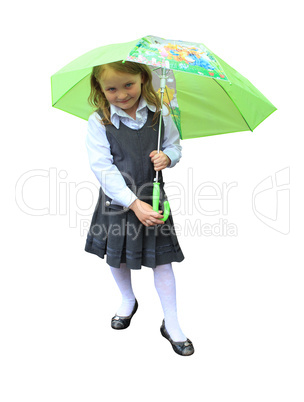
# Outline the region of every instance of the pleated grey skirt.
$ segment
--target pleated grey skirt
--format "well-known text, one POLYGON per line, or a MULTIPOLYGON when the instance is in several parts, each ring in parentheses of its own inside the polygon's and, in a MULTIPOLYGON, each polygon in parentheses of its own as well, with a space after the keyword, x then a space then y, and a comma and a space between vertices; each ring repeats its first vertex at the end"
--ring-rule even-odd
MULTIPOLYGON (((184 258, 175 232, 173 220, 171 213, 164 224, 151 227, 144 226, 138 219, 133 211, 128 209, 123 209, 117 206, 106 206, 107 197, 100 188, 99 198, 93 216, 85 247, 85 251, 96 255, 103 259, 106 254, 106 262, 113 267, 119 268, 121 263, 126 263, 126 266, 131 269, 139 269, 143 266, 154 268, 158 265, 174 262, 181 262, 184 258)), ((145 202, 152 203, 145 199, 145 202)))

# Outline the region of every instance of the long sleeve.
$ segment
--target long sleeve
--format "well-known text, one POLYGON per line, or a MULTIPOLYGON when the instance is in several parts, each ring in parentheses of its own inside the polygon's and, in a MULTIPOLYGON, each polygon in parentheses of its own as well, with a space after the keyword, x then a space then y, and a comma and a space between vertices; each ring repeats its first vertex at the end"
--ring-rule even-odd
POLYGON ((111 198, 113 203, 128 207, 130 206, 137 197, 127 186, 123 177, 117 168, 113 163, 113 157, 110 151, 110 146, 106 136, 106 131, 103 125, 99 122, 95 113, 89 117, 88 124, 88 130, 86 140, 86 145, 88 153, 90 166, 106 195, 111 198))

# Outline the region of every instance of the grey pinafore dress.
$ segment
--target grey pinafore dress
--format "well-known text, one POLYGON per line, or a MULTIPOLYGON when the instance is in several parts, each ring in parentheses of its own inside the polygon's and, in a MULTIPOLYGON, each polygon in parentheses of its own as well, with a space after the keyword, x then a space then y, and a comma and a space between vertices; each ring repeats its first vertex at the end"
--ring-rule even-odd
MULTIPOLYGON (((139 269, 143 266, 154 268, 158 265, 174 262, 181 262, 184 257, 178 242, 171 213, 165 224, 151 227, 144 226, 138 219, 132 210, 114 204, 111 199, 100 189, 99 196, 87 237, 85 251, 95 254, 103 259, 106 254, 106 261, 110 266, 119 268, 121 263, 125 263, 129 269, 139 269)), ((134 130, 129 128, 121 122, 119 130, 112 125, 106 125, 106 135, 109 142, 114 163, 122 174, 128 187, 136 194, 139 199, 152 205, 153 181, 156 173, 149 155, 153 150, 157 149, 158 135, 158 125, 153 122, 153 113, 149 109, 147 123, 139 130, 134 130)), ((161 192, 161 202, 165 199, 164 185, 160 171, 159 177, 161 192)), ((162 134, 164 131, 164 125, 162 121, 162 134)), ((161 203, 159 209, 163 209, 161 203)))

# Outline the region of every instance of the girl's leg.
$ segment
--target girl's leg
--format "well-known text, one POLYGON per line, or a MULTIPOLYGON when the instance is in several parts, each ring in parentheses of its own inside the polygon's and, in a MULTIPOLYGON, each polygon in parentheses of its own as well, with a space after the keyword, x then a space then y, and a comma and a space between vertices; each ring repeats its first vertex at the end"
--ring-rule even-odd
POLYGON ((165 322, 165 326, 172 340, 176 342, 181 342, 186 341, 186 337, 183 333, 180 327, 178 322, 176 302, 176 290, 175 279, 171 263, 170 264, 160 265, 153 269, 154 273, 154 279, 155 287, 158 293, 162 306, 164 314, 165 322))
POLYGON ((118 310, 117 309, 116 315, 120 316, 125 317, 129 316, 131 314, 135 304, 135 296, 133 292, 131 280, 131 270, 125 266, 126 264, 121 264, 120 268, 115 268, 110 266, 111 271, 119 289, 121 293, 122 297, 122 303, 118 310))

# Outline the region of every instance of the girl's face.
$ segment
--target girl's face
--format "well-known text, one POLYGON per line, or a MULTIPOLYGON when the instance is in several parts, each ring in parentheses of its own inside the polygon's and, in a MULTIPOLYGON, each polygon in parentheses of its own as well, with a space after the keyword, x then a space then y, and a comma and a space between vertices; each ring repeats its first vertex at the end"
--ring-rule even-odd
POLYGON ((99 80, 102 90, 105 96, 109 103, 119 107, 132 117, 135 118, 141 92, 141 85, 143 82, 143 78, 141 74, 136 75, 123 72, 116 71, 110 67, 106 67, 106 68, 102 73, 99 80))

